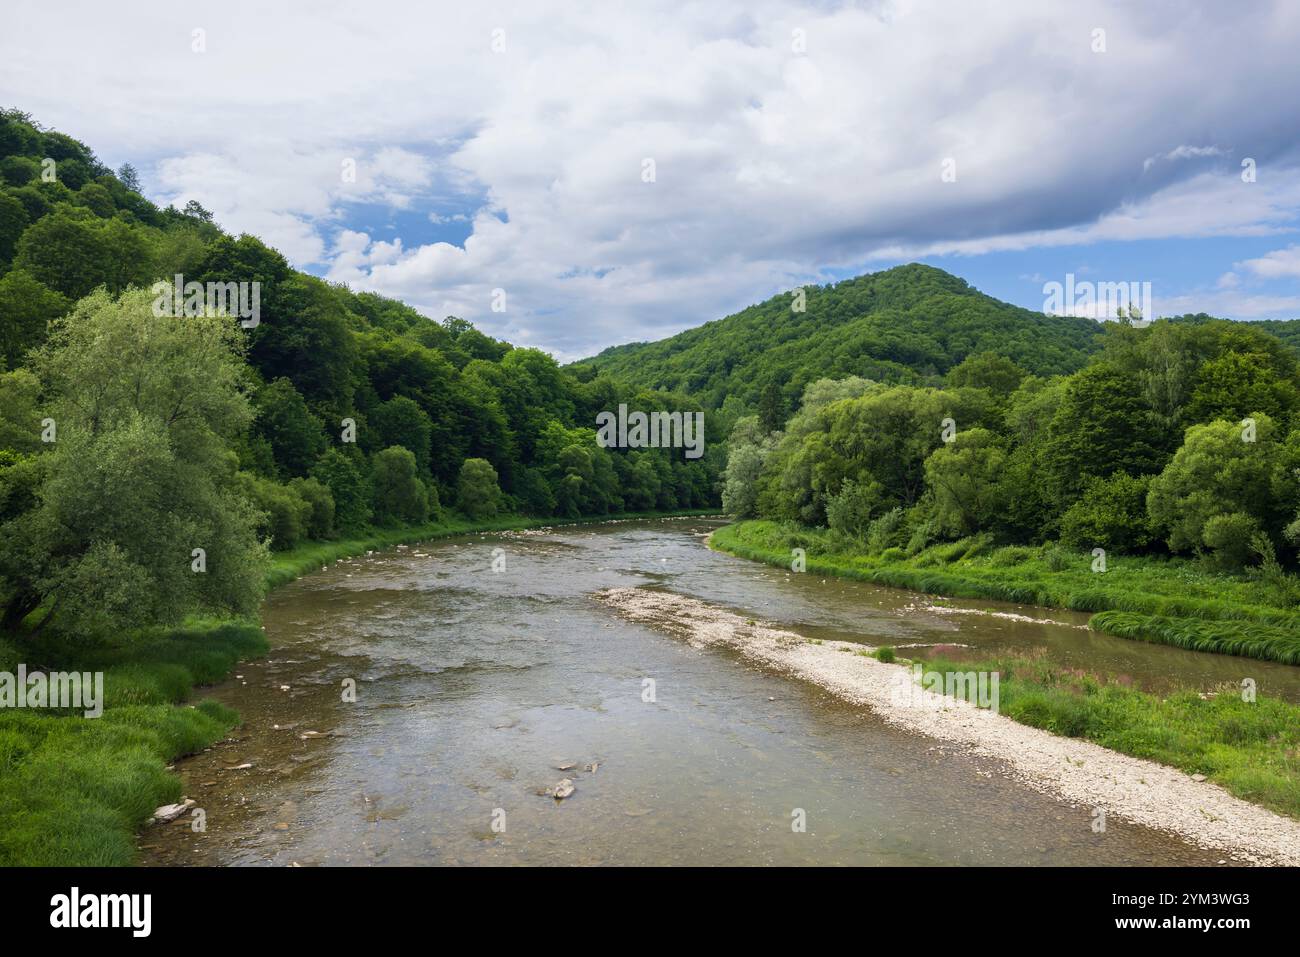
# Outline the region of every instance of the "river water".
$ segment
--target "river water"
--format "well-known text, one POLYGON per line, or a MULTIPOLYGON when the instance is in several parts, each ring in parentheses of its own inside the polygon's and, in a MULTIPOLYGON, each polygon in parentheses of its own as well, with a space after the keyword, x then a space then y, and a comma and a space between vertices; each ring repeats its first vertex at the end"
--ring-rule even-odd
POLYGON ((992 648, 1041 648, 1057 659, 1125 675, 1156 689, 1175 679, 1205 687, 1254 676, 1263 692, 1300 695, 1293 669, 1109 638, 1083 631, 1084 616, 982 602, 938 602, 907 592, 788 572, 709 551, 703 538, 718 522, 666 520, 475 536, 392 550, 339 563, 275 591, 262 611, 273 651, 207 694, 240 710, 245 722, 227 742, 177 764, 187 793, 206 814, 206 830, 196 834, 188 817, 141 833, 141 863, 156 865, 714 864, 1005 865, 1212 864, 1223 856, 1112 818, 1095 834, 1091 810, 1040 794, 1003 775, 1001 765, 897 729, 809 684, 762 671, 728 653, 696 650, 656 629, 626 622, 590 596, 607 587, 644 585, 690 595, 809 636, 894 645, 956 643, 992 648), (562 802, 543 793, 565 777, 577 790, 562 802))

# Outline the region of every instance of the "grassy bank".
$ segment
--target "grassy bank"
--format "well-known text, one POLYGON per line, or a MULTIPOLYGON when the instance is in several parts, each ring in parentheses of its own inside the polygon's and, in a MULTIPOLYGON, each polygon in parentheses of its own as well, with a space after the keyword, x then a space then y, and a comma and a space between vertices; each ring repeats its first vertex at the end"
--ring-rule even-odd
POLYGON ((1238 688, 1226 686, 1221 693, 1204 696, 1190 689, 1162 697, 1073 669, 1063 669, 1041 658, 987 658, 936 657, 925 662, 926 669, 942 673, 980 671, 999 674, 999 712, 1019 722, 1066 736, 1086 739, 1111 750, 1173 766, 1191 774, 1202 774, 1238 797, 1300 819, 1300 707, 1270 697, 1244 702, 1238 688))
POLYGON ((223 679, 239 660, 265 652, 266 640, 255 622, 195 623, 182 629, 147 635, 127 646, 78 649, 55 641, 21 652, 9 645, 0 648, 0 671, 14 672, 20 662, 49 671, 103 671, 103 715, 94 719, 42 709, 0 709, 0 865, 97 866, 130 864, 135 854, 133 835, 158 806, 180 798, 180 779, 166 771, 167 762, 209 746, 238 724, 238 715, 214 702, 182 706, 196 686, 223 679))
POLYGON ((896 547, 871 555, 860 547, 839 541, 825 530, 795 527, 766 521, 746 521, 717 530, 710 541, 714 547, 739 556, 789 568, 794 547, 806 550, 806 572, 838 576, 949 597, 980 598, 1095 613, 1089 627, 1109 634, 1198 650, 1300 664, 1300 615, 1264 582, 1208 572, 1192 561, 1109 556, 1106 572, 1092 572, 1092 555, 1053 547, 993 547, 987 539, 976 538, 937 544, 909 556, 896 547))
MULTIPOLYGON (((157 807, 180 799, 181 779, 166 770, 169 762, 214 744, 238 724, 238 714, 213 701, 186 705, 195 688, 225 679, 239 661, 266 653, 268 642, 256 621, 195 621, 182 628, 135 635, 121 643, 91 646, 54 633, 20 649, 0 640, 0 672, 15 672, 21 662, 31 670, 104 672, 104 713, 96 719, 44 709, 0 709, 0 866, 119 866, 135 859, 135 832, 148 821, 157 807)), ((347 539, 308 543, 291 551, 275 553, 265 575, 268 590, 328 564, 366 551, 464 534, 630 519, 710 514, 698 510, 668 513, 638 513, 573 520, 541 520, 510 516, 475 522, 452 518, 439 523, 398 529, 371 529, 347 539)))

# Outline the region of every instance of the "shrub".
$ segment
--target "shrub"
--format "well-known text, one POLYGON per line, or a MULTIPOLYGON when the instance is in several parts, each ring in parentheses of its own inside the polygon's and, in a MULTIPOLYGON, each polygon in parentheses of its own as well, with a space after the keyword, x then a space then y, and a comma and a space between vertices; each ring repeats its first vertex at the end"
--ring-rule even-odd
POLYGON ((420 524, 427 520, 429 512, 429 497, 427 488, 419 478, 417 460, 412 452, 401 446, 391 446, 375 454, 372 464, 373 505, 375 521, 380 524, 420 524))
POLYGON ((895 540, 904 522, 904 511, 900 508, 894 508, 878 517, 869 524, 866 535, 866 544, 869 551, 873 553, 878 553, 895 544, 895 540))
POLYGON ((1042 547, 1042 557, 1049 570, 1056 572, 1064 571, 1070 567, 1073 557, 1070 551, 1055 543, 1042 547))
POLYGON ((889 646, 883 646, 876 651, 876 657, 878 661, 885 663, 891 663, 895 661, 896 657, 894 649, 889 646))
POLYGON ((312 510, 312 506, 294 491, 271 480, 247 473, 240 473, 244 494, 263 515, 256 528, 259 536, 270 541, 271 548, 278 551, 292 548, 305 537, 312 510))
POLYGON ((290 487, 310 508, 307 518, 306 529, 308 537, 315 539, 325 539, 333 536, 335 516, 335 503, 329 489, 316 478, 297 478, 290 483, 290 487))
POLYGON ((866 537, 872 524, 872 513, 880 506, 882 491, 879 483, 861 484, 849 479, 843 483, 839 492, 828 499, 826 506, 827 521, 830 529, 855 539, 862 539, 866 537))
POLYGON ((1220 571, 1241 571, 1250 559, 1252 551, 1252 541, 1260 532, 1257 522, 1251 517, 1243 513, 1236 513, 1216 515, 1206 521, 1202 532, 1203 542, 1211 551, 1209 558, 1211 564, 1220 571))
POLYGON ((1288 607, 1300 604, 1300 579, 1286 572, 1278 561, 1273 543, 1265 533, 1259 532, 1251 539, 1251 549, 1258 557, 1261 564, 1250 572, 1271 592, 1277 604, 1288 607))
POLYGON ((1122 471, 1105 478, 1092 478, 1081 496, 1066 510, 1061 519, 1061 541, 1066 545, 1087 549, 1101 547, 1109 551, 1135 553, 1145 549, 1155 538, 1147 517, 1146 499, 1151 480, 1150 476, 1133 477, 1122 471))
POLYGON ((457 505, 464 514, 472 519, 490 518, 497 514, 501 495, 497 474, 489 462, 480 458, 469 458, 463 464, 460 472, 457 493, 457 505))

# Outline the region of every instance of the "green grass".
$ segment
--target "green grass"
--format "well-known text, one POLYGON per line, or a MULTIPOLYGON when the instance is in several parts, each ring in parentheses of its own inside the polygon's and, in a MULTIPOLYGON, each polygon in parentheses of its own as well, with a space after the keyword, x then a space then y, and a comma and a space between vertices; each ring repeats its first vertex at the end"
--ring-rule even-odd
MULTIPOLYGON (((181 628, 136 633, 115 644, 88 645, 72 636, 50 633, 20 649, 0 638, 0 671, 15 672, 20 662, 35 670, 104 672, 104 714, 95 720, 51 710, 0 709, 0 866, 119 866, 133 863, 136 854, 134 834, 159 806, 180 799, 180 779, 167 771, 167 763, 220 741, 240 720, 236 713, 213 701, 185 705, 196 687, 224 680, 239 661, 265 654, 268 641, 257 621, 195 621, 181 628)), ((540 520, 509 516, 478 522, 452 518, 437 524, 396 529, 371 529, 347 539, 312 543, 274 555, 265 575, 268 588, 274 588, 333 561, 377 549, 463 534, 626 519, 712 514, 705 509, 667 513, 633 513, 576 520, 540 520)))
POLYGON ((181 629, 147 635, 125 646, 91 648, 79 655, 53 641, 29 651, 50 670, 104 671, 104 713, 94 720, 47 710, 0 710, 0 865, 97 866, 130 864, 135 854, 133 835, 158 806, 180 797, 180 779, 166 771, 166 763, 214 743, 238 723, 237 714, 212 701, 192 707, 174 705, 188 697, 196 685, 222 679, 238 660, 266 651, 266 638, 254 622, 197 623, 181 629))
POLYGON ((1089 623, 1094 630, 1121 637, 1175 646, 1192 650, 1234 655, 1300 665, 1300 632, 1278 626, 1238 620, 1211 620, 1143 615, 1120 611, 1106 611, 1093 616, 1089 623))
POLYGON ((978 598, 1094 613, 1089 627, 1107 634, 1292 664, 1300 663, 1300 613, 1279 603, 1271 589, 1256 580, 1208 572, 1192 561, 1110 555, 1105 572, 1092 572, 1092 555, 1060 548, 992 547, 986 539, 975 538, 936 544, 909 557, 892 549, 878 556, 844 543, 827 531, 760 521, 748 521, 720 528, 711 537, 713 547, 746 558, 790 568, 792 548, 806 549, 806 572, 844 577, 931 594, 962 598, 978 598))
POLYGON ((1294 817, 1300 817, 1300 706, 1262 696, 1252 702, 1243 701, 1240 689, 1229 685, 1206 697, 1193 690, 1182 690, 1163 697, 1077 670, 1055 666, 1043 658, 1013 658, 966 660, 945 657, 924 661, 926 671, 999 672, 999 713, 1019 722, 1065 736, 1086 739, 1111 750, 1173 766, 1191 774, 1202 774, 1241 798, 1294 817))

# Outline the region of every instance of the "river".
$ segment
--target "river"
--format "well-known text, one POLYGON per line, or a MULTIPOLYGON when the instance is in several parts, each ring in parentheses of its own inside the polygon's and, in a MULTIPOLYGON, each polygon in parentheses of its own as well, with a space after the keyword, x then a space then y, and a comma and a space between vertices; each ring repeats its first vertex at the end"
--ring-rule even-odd
POLYGON ((1041 648, 1059 660, 1119 674, 1156 690, 1178 680, 1204 687, 1253 676, 1264 693, 1300 695, 1294 668, 1137 643, 1088 633, 1085 616, 980 602, 936 601, 908 592, 784 571, 707 550, 703 537, 719 523, 696 519, 602 524, 451 539, 342 561, 273 592, 262 610, 272 652, 205 694, 240 710, 245 722, 228 741, 176 764, 186 790, 206 815, 206 830, 195 833, 189 817, 141 832, 141 862, 148 865, 728 864, 1003 865, 1213 864, 1222 858, 1166 834, 1112 819, 1095 833, 1091 811, 1036 792, 1004 774, 998 760, 973 757, 894 727, 810 684, 762 671, 730 654, 696 649, 651 627, 630 623, 590 597, 605 587, 645 586, 684 593, 813 637, 898 645, 956 643, 992 648, 1041 648), (576 791, 562 802, 544 794, 566 777, 576 791))

